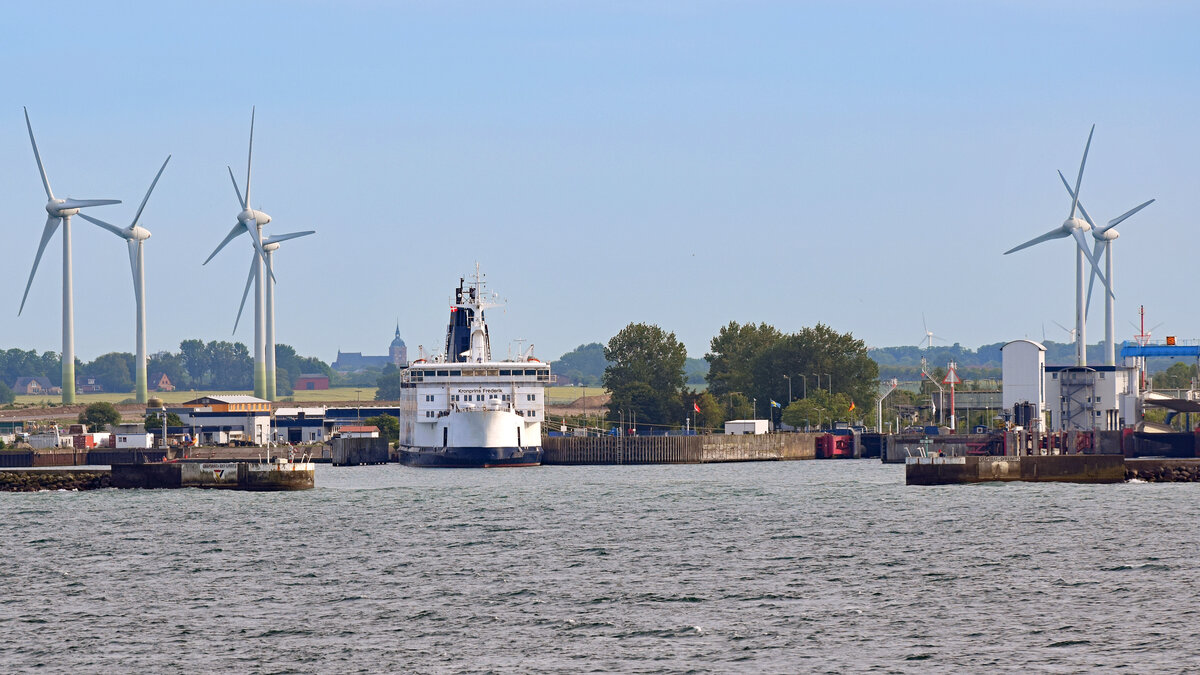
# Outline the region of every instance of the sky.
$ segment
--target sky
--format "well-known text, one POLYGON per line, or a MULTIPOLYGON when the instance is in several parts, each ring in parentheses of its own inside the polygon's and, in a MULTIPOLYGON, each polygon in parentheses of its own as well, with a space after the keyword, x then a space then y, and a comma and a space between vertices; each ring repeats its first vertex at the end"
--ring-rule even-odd
MULTIPOLYGON (((519 338, 548 360, 583 343, 604 342, 630 322, 650 322, 673 332, 697 358, 725 323, 765 321, 787 332, 821 322, 878 346, 917 344, 928 329, 964 347, 1028 337, 1063 340, 1074 315, 1074 252, 1070 240, 1052 241, 1005 257, 1002 252, 1062 224, 1071 203, 1055 172, 1075 176, 1090 126, 1097 125, 1080 196, 1093 218, 1106 221, 1152 196, 1158 201, 1122 225, 1114 249, 1117 339, 1131 339, 1140 304, 1157 333, 1200 338, 1200 317, 1187 290, 1200 233, 1190 208, 1200 180, 1195 112, 1200 102, 1200 5, 1180 2, 576 2, 406 2, 309 0, 296 2, 23 3, 7 5, 0 27, 0 56, 7 65, 0 104, 0 347, 61 350, 61 237, 55 235, 37 272, 24 313, 16 315, 45 220, 43 191, 21 112, 27 106, 55 196, 123 199, 89 214, 126 227, 163 159, 173 156, 144 212, 149 350, 175 350, 184 338, 253 340, 253 321, 233 326, 252 251, 244 236, 203 266, 240 211, 226 166, 244 183, 251 106, 256 106, 253 205, 273 216, 266 234, 315 229, 317 235, 284 243, 276 257, 277 340, 330 362, 340 350, 384 354, 397 324, 410 349, 441 347, 452 288, 478 262, 507 307, 489 313, 494 353, 502 357, 519 338), (49 39, 59 20, 71 28, 49 39)), ((134 300, 124 242, 77 217, 72 221, 77 356, 134 349, 134 300)), ((1104 336, 1099 292, 1089 320, 1089 343, 1104 336)))

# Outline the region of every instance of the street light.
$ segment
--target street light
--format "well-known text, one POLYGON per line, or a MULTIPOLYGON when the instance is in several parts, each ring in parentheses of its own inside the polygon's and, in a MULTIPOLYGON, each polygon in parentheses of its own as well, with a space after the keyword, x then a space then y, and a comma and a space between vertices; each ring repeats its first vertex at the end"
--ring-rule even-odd
POLYGON ((806 385, 807 381, 807 375, 799 375, 802 379, 802 386, 803 384, 802 393, 802 398, 807 398, 807 389, 806 385))
POLYGON ((825 374, 828 379, 828 391, 831 395, 832 393, 832 375, 828 373, 825 374))
POLYGON ((792 400, 791 377, 788 375, 782 375, 788 382, 788 398, 789 406, 792 400))

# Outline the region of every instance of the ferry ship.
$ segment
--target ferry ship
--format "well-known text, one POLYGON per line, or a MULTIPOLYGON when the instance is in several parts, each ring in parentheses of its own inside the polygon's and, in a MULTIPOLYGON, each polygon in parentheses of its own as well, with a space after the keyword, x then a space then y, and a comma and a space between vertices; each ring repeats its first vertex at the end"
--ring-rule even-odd
POLYGON ((443 353, 430 359, 420 357, 402 371, 400 461, 406 465, 432 467, 515 467, 540 465, 542 457, 541 424, 544 419, 545 387, 550 380, 550 366, 532 357, 532 346, 514 360, 493 361, 484 310, 500 306, 494 293, 486 297, 484 283, 477 266, 473 280, 461 278, 450 307, 450 318, 443 353))

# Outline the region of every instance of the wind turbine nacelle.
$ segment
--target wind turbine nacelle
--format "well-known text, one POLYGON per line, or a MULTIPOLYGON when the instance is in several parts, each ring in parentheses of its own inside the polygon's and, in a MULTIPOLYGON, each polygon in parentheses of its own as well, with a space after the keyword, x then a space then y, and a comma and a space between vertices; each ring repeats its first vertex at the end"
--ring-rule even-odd
POLYGON ((75 215, 79 213, 80 208, 60 208, 60 205, 65 204, 67 200, 61 199, 52 199, 46 203, 45 209, 50 215, 58 217, 63 217, 75 215))
POLYGON ((1077 229, 1086 232, 1091 230, 1091 226, 1087 222, 1087 221, 1077 217, 1073 217, 1065 220, 1062 226, 1064 231, 1069 233, 1077 229))
POLYGON ((129 231, 129 237, 134 240, 145 240, 151 238, 151 233, 140 226, 133 226, 129 231))
POLYGON ((1092 234, 1097 239, 1111 242, 1119 237, 1119 233, 1115 229, 1110 227, 1110 228, 1104 231, 1093 231, 1092 234))
POLYGON ((259 226, 267 224, 271 221, 271 217, 267 213, 252 209, 245 209, 238 216, 239 220, 246 222, 253 219, 259 226))
POLYGON ((269 243, 264 243, 263 249, 268 252, 272 252, 279 249, 280 244, 276 242, 269 243))

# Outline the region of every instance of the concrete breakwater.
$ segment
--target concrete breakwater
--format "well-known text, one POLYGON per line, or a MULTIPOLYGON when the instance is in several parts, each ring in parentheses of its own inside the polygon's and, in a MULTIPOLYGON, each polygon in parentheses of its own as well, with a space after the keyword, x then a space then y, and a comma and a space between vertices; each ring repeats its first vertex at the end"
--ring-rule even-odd
POLYGON ((111 487, 111 472, 107 470, 39 470, 0 471, 0 491, 19 492, 31 492, 45 490, 89 490, 111 487))
POLYGON ((678 464, 724 462, 815 459, 817 433, 789 433, 789 434, 626 437, 547 437, 543 439, 543 464, 552 465, 620 464, 678 464))
POLYGON ((1111 483, 1125 482, 1126 478, 1125 458, 1121 455, 1077 455, 1007 456, 911 457, 906 462, 906 485, 941 485, 971 483, 1019 481, 1038 482, 1111 483))

